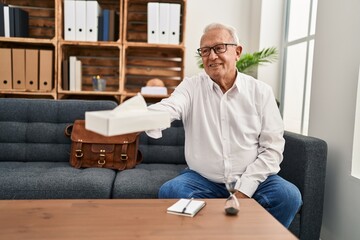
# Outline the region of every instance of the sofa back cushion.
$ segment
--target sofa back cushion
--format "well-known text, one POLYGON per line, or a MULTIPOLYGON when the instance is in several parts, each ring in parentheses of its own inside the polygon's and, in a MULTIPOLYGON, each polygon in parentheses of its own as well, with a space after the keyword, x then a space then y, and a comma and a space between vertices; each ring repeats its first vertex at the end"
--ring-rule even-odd
POLYGON ((64 130, 67 125, 74 122, 77 119, 85 119, 85 111, 106 110, 113 109, 118 105, 115 101, 66 100, 38 99, 13 99, 1 98, 0 103, 0 161, 47 162, 69 161, 69 155, 71 142, 69 138, 64 135, 64 130))
POLYGON ((182 122, 180 120, 176 120, 171 123, 171 127, 162 131, 162 138, 156 139, 151 138, 147 136, 144 132, 140 135, 140 143, 139 148, 142 153, 143 157, 143 163, 159 163, 180 164, 184 164, 186 163, 184 155, 184 148, 185 134, 182 122))

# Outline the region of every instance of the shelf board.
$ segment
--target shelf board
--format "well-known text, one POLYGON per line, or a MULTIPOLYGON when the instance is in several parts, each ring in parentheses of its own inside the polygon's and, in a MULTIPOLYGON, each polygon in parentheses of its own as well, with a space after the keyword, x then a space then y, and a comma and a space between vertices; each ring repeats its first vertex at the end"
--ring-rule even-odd
POLYGON ((137 42, 133 42, 127 41, 123 43, 125 44, 124 45, 131 47, 140 47, 157 48, 170 48, 175 49, 173 48, 183 49, 184 47, 183 45, 173 44, 157 44, 151 43, 137 42))
POLYGON ((59 90, 58 89, 58 93, 69 95, 92 95, 107 96, 120 95, 120 92, 112 91, 75 91, 59 90))
POLYGON ((115 41, 75 41, 61 40, 58 42, 62 45, 77 46, 101 46, 116 47, 120 47, 121 45, 122 44, 118 41, 114 42, 115 41))
POLYGON ((56 40, 55 38, 49 39, 43 39, 31 38, 13 37, 0 37, 0 42, 7 42, 18 43, 39 44, 49 44, 56 45, 56 40))

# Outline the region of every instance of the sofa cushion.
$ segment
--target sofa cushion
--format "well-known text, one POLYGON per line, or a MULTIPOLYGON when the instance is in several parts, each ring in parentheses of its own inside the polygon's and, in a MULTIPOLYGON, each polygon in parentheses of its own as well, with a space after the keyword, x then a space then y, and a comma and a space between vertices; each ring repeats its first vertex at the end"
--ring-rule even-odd
POLYGON ((33 161, 52 162, 65 161, 69 161, 70 146, 71 142, 69 138, 64 135, 65 128, 69 123, 73 123, 77 119, 85 119, 85 111, 106 110, 115 108, 118 103, 111 101, 64 100, 36 99, 6 99, 0 99, 0 161, 22 161, 26 162, 33 161))
POLYGON ((171 127, 162 131, 162 138, 157 139, 149 138, 144 132, 140 136, 140 143, 139 148, 142 153, 143 157, 143 163, 153 163, 176 164, 186 164, 185 160, 184 151, 185 134, 183 126, 181 120, 176 120, 171 123, 171 127))
POLYGON ((141 198, 157 198, 159 189, 162 184, 171 179, 177 176, 182 170, 186 168, 186 165, 182 164, 145 164, 143 163, 135 167, 136 168, 118 172, 115 179, 113 193, 112 198, 126 198, 130 199, 141 198))
POLYGON ((0 162, 0 199, 84 199, 111 198, 112 185, 115 175, 115 171, 108 169, 97 168, 77 169, 70 167, 68 162, 0 162))

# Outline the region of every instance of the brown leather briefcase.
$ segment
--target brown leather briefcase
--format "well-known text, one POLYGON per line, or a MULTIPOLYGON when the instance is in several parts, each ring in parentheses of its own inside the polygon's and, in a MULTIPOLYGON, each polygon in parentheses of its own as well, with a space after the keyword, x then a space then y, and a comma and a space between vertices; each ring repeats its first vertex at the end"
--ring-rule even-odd
POLYGON ((70 156, 70 165, 76 168, 88 168, 92 167, 107 168, 121 170, 133 168, 142 161, 142 157, 141 153, 138 149, 139 139, 139 133, 133 133, 115 136, 107 137, 85 129, 85 120, 76 120, 74 123, 66 127, 65 134, 70 137, 72 142, 70 156))

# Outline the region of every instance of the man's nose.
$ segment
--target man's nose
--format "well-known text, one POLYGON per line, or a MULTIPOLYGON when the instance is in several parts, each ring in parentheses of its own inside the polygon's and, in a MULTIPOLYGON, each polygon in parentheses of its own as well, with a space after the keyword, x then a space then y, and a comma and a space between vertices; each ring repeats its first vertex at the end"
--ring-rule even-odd
POLYGON ((214 49, 210 49, 210 51, 209 58, 214 59, 218 57, 218 55, 216 54, 214 49))

